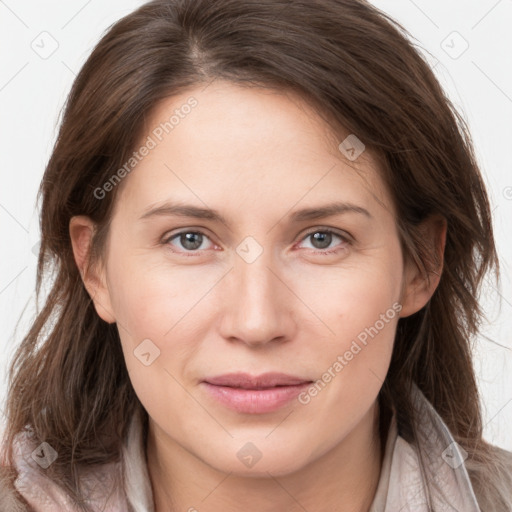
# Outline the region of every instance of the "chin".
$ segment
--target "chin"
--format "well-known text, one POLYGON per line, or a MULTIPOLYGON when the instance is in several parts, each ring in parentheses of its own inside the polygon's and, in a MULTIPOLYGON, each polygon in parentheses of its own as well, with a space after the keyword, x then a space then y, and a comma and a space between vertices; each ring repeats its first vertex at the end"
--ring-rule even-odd
POLYGON ((263 447, 261 442, 258 449, 258 443, 245 442, 243 443, 236 443, 237 447, 233 451, 232 447, 223 451, 221 456, 212 458, 210 453, 211 460, 205 459, 202 460, 217 470, 224 473, 230 473, 242 477, 269 478, 269 473, 273 476, 282 476, 291 474, 298 471, 308 464, 308 460, 303 457, 298 457, 297 453, 303 452, 304 447, 300 445, 294 446, 289 445, 279 448, 272 446, 263 447))

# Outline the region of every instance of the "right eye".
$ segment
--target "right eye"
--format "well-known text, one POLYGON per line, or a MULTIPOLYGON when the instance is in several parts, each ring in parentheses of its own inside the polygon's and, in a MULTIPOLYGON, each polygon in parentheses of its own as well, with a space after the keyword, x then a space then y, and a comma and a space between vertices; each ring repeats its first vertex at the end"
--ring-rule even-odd
POLYGON ((163 243, 171 246, 174 252, 179 252, 192 253, 201 250, 206 250, 205 246, 201 249, 204 241, 209 239, 204 233, 197 231, 184 230, 167 237, 163 241, 163 243), (178 247, 178 244, 181 245, 181 250, 175 250, 174 247, 178 247), (176 241, 176 244, 172 243, 176 241))

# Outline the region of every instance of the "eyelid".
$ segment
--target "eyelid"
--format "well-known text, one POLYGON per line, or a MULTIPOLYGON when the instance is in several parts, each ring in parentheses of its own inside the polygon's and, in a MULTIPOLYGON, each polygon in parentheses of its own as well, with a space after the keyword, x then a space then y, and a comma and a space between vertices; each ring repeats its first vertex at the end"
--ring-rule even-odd
MULTIPOLYGON (((354 240, 352 236, 345 231, 326 226, 318 226, 311 228, 300 237, 297 243, 300 243, 312 234, 319 232, 333 234, 339 237, 345 242, 349 244, 352 244, 354 240)), ((161 244, 170 245, 171 240, 185 233, 191 233, 200 234, 209 239, 214 246, 218 246, 204 230, 204 228, 197 228, 192 227, 183 229, 176 232, 169 232, 163 235, 161 244)), ((202 252, 208 249, 201 249, 203 250, 185 251, 174 251, 180 253, 196 254, 202 252)), ((323 253, 335 252, 338 249, 318 249, 314 252, 323 253)))
MULTIPOLYGON (((161 239, 161 244, 166 245, 171 245, 170 242, 171 240, 176 238, 183 234, 187 233, 191 233, 200 234, 205 237, 211 242, 213 246, 219 246, 212 238, 208 233, 207 235, 205 228, 197 228, 191 227, 189 228, 185 228, 175 232, 168 232, 163 235, 161 239)), ((175 250, 174 252, 182 253, 197 254, 202 252, 207 249, 203 249, 201 250, 188 251, 180 250, 175 250)))
POLYGON ((353 237, 346 231, 326 226, 317 226, 310 229, 300 238, 300 242, 301 241, 308 236, 314 233, 319 232, 326 232, 331 233, 338 236, 348 243, 353 243, 354 241, 353 237))
MULTIPOLYGON (((329 247, 322 249, 318 249, 313 247, 309 248, 310 247, 305 248, 306 254, 324 256, 324 257, 333 256, 339 256, 343 251, 347 251, 353 244, 353 238, 347 233, 343 231, 339 231, 336 229, 328 227, 317 227, 307 231, 293 247, 298 246, 311 235, 318 232, 323 233, 328 233, 336 236, 341 239, 341 243, 333 247, 329 247)), ((298 247, 298 251, 303 248, 298 247)))

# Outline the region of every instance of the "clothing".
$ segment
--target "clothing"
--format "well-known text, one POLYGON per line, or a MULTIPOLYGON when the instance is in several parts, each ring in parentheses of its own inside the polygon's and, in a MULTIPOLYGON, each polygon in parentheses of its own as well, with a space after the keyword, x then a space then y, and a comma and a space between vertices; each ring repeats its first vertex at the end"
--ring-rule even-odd
MULTIPOLYGON (((437 511, 481 512, 478 504, 464 462, 464 453, 456 443, 443 421, 416 385, 413 390, 413 403, 417 409, 419 421, 416 427, 420 452, 403 438, 395 414, 390 421, 379 482, 370 512, 427 512, 432 509, 437 511), (420 470, 419 457, 424 457, 425 474, 420 470), (432 500, 429 505, 426 492, 429 487, 432 500)), ((83 473, 82 479, 91 490, 91 505, 104 512, 154 512, 153 498, 146 460, 141 418, 137 415, 132 419, 120 462, 106 464, 101 472, 83 473), (116 478, 121 478, 123 485, 115 485, 116 478)), ((30 505, 34 512, 73 512, 77 511, 64 491, 48 479, 31 454, 36 447, 25 433, 17 435, 15 446, 15 464, 18 474, 15 484, 17 490, 30 505)), ((19 510, 13 507, 4 512, 14 512, 19 510)), ((0 480, 0 491, 4 493, 0 480)))

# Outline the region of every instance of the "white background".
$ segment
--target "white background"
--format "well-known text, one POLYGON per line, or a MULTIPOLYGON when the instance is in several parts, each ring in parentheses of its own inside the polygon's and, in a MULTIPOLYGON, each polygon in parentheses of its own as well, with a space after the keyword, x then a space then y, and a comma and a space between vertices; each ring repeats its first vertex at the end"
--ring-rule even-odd
MULTIPOLYGON (((0 227, 1 231, 0 260, 0 325, 2 334, 0 356, 0 406, 4 404, 7 381, 6 368, 16 346, 27 329, 33 312, 36 256, 32 250, 39 240, 36 192, 55 138, 59 114, 75 75, 102 34, 112 23, 143 3, 135 0, 112 0, 103 3, 97 0, 39 1, 0 0, 0 103, 2 115, 0 119, 0 227), (26 305, 27 307, 16 332, 15 326, 26 305), (57 47, 50 56, 36 54, 52 49, 57 47)), ((447 93, 469 123, 478 157, 489 189, 502 268, 502 286, 498 291, 489 286, 481 301, 489 318, 476 344, 475 361, 483 401, 486 439, 512 451, 512 300, 511 271, 512 178, 510 153, 512 145, 512 78, 510 52, 512 48, 512 0, 373 0, 374 4, 404 25, 416 40, 416 44, 429 54, 429 60, 447 93)))

